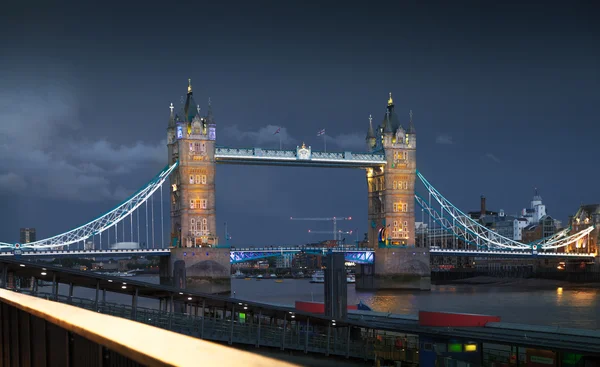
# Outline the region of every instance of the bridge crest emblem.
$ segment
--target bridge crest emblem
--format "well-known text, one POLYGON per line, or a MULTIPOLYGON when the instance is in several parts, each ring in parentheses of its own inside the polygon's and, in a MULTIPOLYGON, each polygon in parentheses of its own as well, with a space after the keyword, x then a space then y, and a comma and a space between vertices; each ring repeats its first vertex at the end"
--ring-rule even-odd
POLYGON ((300 160, 310 160, 311 158, 311 147, 306 147, 304 143, 303 143, 301 147, 297 147, 297 159, 300 160))

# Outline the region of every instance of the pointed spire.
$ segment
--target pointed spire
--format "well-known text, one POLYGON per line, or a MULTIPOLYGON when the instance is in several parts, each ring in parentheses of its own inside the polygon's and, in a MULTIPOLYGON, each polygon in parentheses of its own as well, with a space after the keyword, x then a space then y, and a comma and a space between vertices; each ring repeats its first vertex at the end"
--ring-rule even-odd
POLYGON ((393 129, 390 117, 390 111, 389 108, 386 112, 386 116, 384 122, 385 123, 384 130, 385 133, 393 133, 393 129))
POLYGON ((409 123, 408 134, 415 134, 416 132, 416 130, 414 126, 413 119, 413 113, 411 109, 409 113, 409 119, 410 117, 409 123))
POLYGON ((208 103, 207 121, 209 123, 214 123, 213 119, 212 102, 210 97, 209 96, 208 103))
POLYGON ((393 104, 392 94, 391 92, 389 93, 388 106, 393 106, 394 102, 393 104))
POLYGON ((200 115, 200 112, 201 108, 199 104, 197 106, 197 114, 200 115))
POLYGON ((192 94, 192 88, 191 79, 192 78, 188 79, 188 94, 192 94))
POLYGON ((369 115, 369 127, 367 135, 367 139, 375 138, 375 134, 374 129, 372 123, 372 117, 373 116, 369 115))
POLYGON ((169 105, 170 111, 170 115, 169 119, 168 126, 171 127, 175 126, 175 121, 174 108, 175 108, 173 104, 174 103, 170 103, 170 107, 169 105))

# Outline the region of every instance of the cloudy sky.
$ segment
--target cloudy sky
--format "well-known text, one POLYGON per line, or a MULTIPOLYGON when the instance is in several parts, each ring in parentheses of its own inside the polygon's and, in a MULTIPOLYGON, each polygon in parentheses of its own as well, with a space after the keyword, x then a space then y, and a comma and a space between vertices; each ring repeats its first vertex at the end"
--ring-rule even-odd
MULTIPOLYGON (((384 115, 388 91, 392 92, 400 116, 412 109, 418 134, 418 168, 445 196, 465 211, 478 208, 480 195, 487 195, 489 208, 514 213, 527 205, 537 185, 551 215, 565 220, 582 203, 600 202, 600 194, 595 185, 600 176, 596 168, 600 97, 598 4, 581 1, 535 5, 519 1, 483 5, 479 2, 373 2, 305 4, 296 1, 146 2, 142 5, 125 2, 47 2, 35 1, 5 3, 0 14, 0 169, 0 241, 17 241, 19 226, 37 227, 40 238, 56 234, 95 218, 141 186, 166 164, 165 132, 171 102, 177 105, 186 91, 187 79, 192 77, 195 99, 205 107, 210 96, 218 126, 218 144, 239 147, 278 147, 280 138, 272 133, 281 126, 284 146, 291 148, 304 142, 320 150, 324 142, 315 133, 326 128, 329 150, 363 150, 369 113, 378 124, 384 115)), ((289 216, 353 216, 353 222, 340 227, 366 231, 366 182, 362 171, 271 167, 219 166, 217 196, 220 229, 227 220, 234 245, 300 243, 324 238, 306 234, 307 229, 329 230, 328 223, 290 222, 289 216)))

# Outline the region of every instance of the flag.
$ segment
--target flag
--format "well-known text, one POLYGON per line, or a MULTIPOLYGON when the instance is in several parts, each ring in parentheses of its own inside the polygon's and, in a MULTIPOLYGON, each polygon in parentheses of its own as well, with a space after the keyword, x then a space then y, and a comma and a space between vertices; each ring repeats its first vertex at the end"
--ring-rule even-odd
POLYGON ((320 136, 325 135, 325 129, 321 129, 323 130, 318 131, 317 136, 320 136))
POLYGON ((280 133, 280 129, 282 128, 278 128, 274 133, 273 135, 275 135, 279 133, 280 133))

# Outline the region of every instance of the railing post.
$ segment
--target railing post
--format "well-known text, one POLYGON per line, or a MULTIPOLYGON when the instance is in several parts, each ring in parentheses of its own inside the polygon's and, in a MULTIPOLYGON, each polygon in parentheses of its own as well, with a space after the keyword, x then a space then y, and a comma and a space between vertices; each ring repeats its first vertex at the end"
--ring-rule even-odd
POLYGON ((201 329, 200 338, 203 339, 204 337, 204 329, 205 317, 206 313, 205 308, 206 301, 207 300, 203 299, 202 308, 202 314, 201 325, 201 329))
POLYGON ((330 348, 331 329, 331 322, 328 322, 327 340, 327 343, 326 356, 329 356, 330 348))
POLYGON ((258 320, 257 333, 256 347, 258 348, 260 345, 260 337, 262 313, 262 310, 259 310, 258 320))
POLYGON ((308 351, 309 333, 309 328, 310 324, 309 319, 307 316, 305 331, 305 340, 304 353, 306 354, 308 351))
POLYGON ((95 301, 95 310, 98 311, 99 301, 99 299, 100 283, 98 279, 96 283, 95 301))
POLYGON ((72 282, 70 283, 69 284, 69 291, 68 302, 71 303, 73 295, 73 291, 74 287, 72 282))
POLYGON ((102 292, 102 302, 104 306, 106 303, 106 289, 103 289, 102 292))
POLYGON ((229 345, 231 345, 233 340, 234 325, 235 311, 235 304, 232 304, 231 315, 231 323, 230 330, 229 345))
POLYGON ((138 294, 138 289, 136 286, 134 294, 132 297, 132 314, 131 316, 134 321, 137 319, 137 312, 138 294))
POLYGON ((284 319, 282 331, 281 350, 284 350, 285 342, 286 331, 287 321, 287 313, 284 313, 284 319))
POLYGON ((58 289, 56 273, 53 274, 52 293, 53 297, 56 302, 58 298, 58 289))
POLYGON ((349 324, 347 327, 347 337, 346 354, 346 358, 349 358, 350 348, 350 343, 351 327, 349 324))

